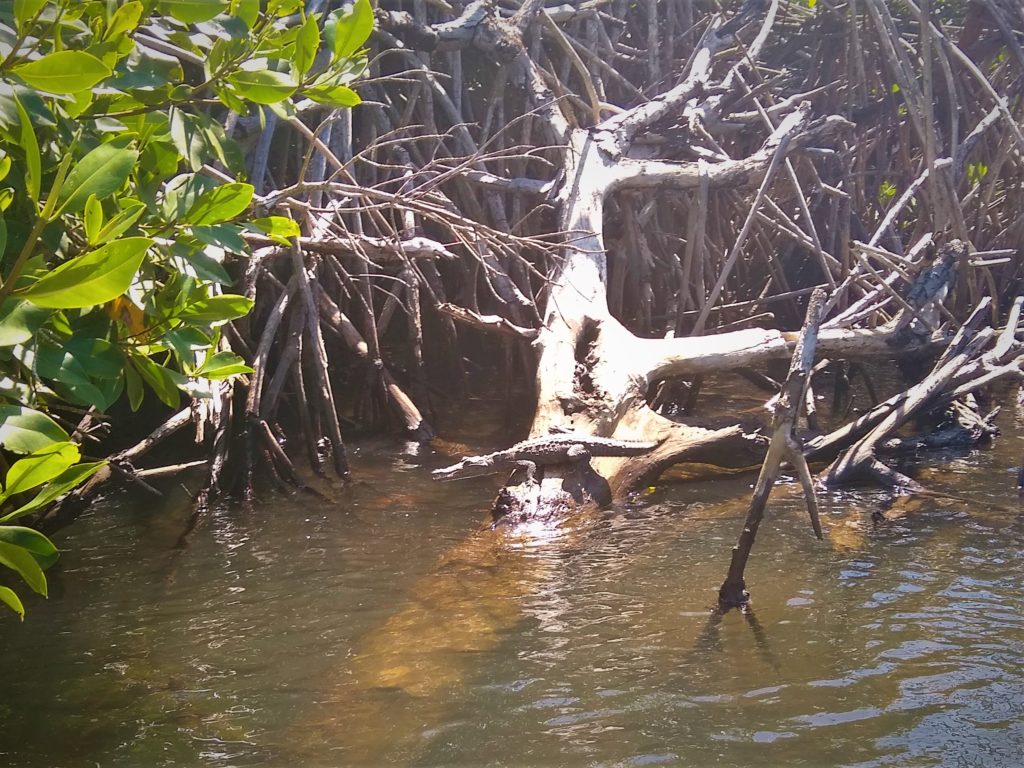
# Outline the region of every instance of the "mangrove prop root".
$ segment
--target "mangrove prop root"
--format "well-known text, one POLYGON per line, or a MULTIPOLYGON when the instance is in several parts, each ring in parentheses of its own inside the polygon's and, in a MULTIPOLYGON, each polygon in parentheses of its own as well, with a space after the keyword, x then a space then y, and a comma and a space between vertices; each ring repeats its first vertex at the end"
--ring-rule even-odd
POLYGON ((734 547, 728 574, 719 591, 719 605, 725 608, 744 605, 749 599, 744 579, 744 570, 755 540, 773 486, 778 477, 783 460, 788 460, 798 471, 814 533, 820 540, 822 536, 813 482, 795 430, 809 383, 825 298, 824 290, 818 289, 812 296, 808 307, 806 320, 795 346, 789 373, 780 392, 773 400, 770 407, 772 414, 772 435, 764 462, 757 480, 751 502, 738 544, 734 547))
MULTIPOLYGON (((1004 31, 1024 28, 1024 6, 999 2, 1000 24, 985 30, 985 41, 950 33, 964 25, 960 10, 866 0, 810 11, 779 1, 646 0, 639 4, 484 2, 466 5, 420 4, 410 13, 378 9, 362 106, 335 113, 311 104, 292 117, 233 118, 229 130, 252 135, 251 164, 257 210, 293 218, 303 230, 291 248, 254 233, 238 290, 256 300, 256 310, 223 335, 255 371, 216 407, 212 427, 211 488, 218 489, 233 464, 261 459, 267 438, 245 428, 254 417, 275 426, 279 412, 297 412, 308 464, 315 468, 329 451, 335 473, 348 473, 340 424, 357 393, 342 390, 347 365, 362 366, 371 393, 365 417, 395 416, 407 436, 429 440, 427 391, 461 392, 475 384, 466 371, 500 367, 495 379, 510 388, 520 371, 530 371, 536 404, 528 436, 546 435, 551 427, 620 440, 662 440, 643 457, 603 457, 592 466, 614 497, 626 494, 677 461, 762 462, 768 441, 736 425, 707 427, 699 385, 721 374, 791 357, 810 290, 829 288, 816 347, 839 366, 941 349, 971 309, 987 296, 992 334, 1017 295, 1022 273, 1024 136, 1020 129, 1021 45, 1004 31), (957 279, 919 306, 909 286, 937 265, 955 240, 957 279), (689 403, 675 402, 682 381, 692 382, 689 403), (656 387, 662 391, 653 410, 645 398, 656 387), (971 252, 1010 255, 975 259, 971 252)), ((908 413, 943 407, 964 394, 1020 372, 1015 316, 1002 348, 975 349, 865 415, 806 445, 808 458, 838 462, 829 482, 879 475, 875 453, 908 413)), ((519 518, 600 504, 583 483, 564 491, 569 466, 546 473, 538 488, 508 485, 501 506, 519 518)))

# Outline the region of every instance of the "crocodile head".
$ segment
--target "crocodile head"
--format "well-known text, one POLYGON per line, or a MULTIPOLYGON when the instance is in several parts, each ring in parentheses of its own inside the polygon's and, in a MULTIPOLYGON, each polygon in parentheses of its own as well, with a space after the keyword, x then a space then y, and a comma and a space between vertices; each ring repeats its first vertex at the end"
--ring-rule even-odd
POLYGON ((458 463, 449 467, 432 471, 432 478, 438 480, 458 479, 488 474, 494 471, 493 462, 490 458, 483 456, 466 457, 458 463))

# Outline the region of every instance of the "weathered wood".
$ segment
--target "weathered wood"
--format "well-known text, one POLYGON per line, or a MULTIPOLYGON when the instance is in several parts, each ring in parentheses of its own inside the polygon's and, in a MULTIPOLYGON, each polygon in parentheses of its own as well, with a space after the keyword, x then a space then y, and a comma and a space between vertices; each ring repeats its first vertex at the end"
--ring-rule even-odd
POLYGON ((326 351, 324 347, 319 317, 306 265, 301 248, 296 242, 292 247, 292 263, 299 291, 306 307, 307 329, 306 337, 311 355, 311 364, 330 443, 332 460, 336 474, 346 480, 349 474, 346 448, 342 438, 335 400, 329 375, 329 366, 326 351))
POLYGON ((512 337, 527 340, 532 340, 536 338, 538 333, 537 329, 521 327, 498 315, 483 315, 463 307, 448 303, 439 303, 436 308, 440 312, 464 324, 478 329, 500 333, 512 337))
MULTIPOLYGON (((990 342, 994 335, 991 329, 985 329, 971 336, 969 329, 976 326, 987 310, 987 299, 975 311, 971 319, 963 326, 936 363, 931 373, 921 382, 907 390, 904 397, 890 409, 884 418, 821 475, 821 483, 827 486, 834 486, 848 481, 868 471, 890 483, 894 477, 877 463, 876 448, 927 404, 941 394, 960 370, 990 342)), ((896 478, 899 486, 908 486, 902 479, 896 478)))
MULTIPOLYGON (((259 365, 247 398, 267 403, 258 413, 268 419, 289 377, 298 377, 307 445, 338 419, 323 392, 328 355, 313 326, 330 331, 367 364, 367 390, 384 395, 408 431, 427 423, 393 374, 403 367, 387 358, 388 338, 400 342, 419 399, 433 344, 423 325, 441 318, 444 348, 453 369, 463 364, 454 322, 532 343, 509 345, 524 370, 536 365, 537 406, 529 433, 536 438, 554 427, 621 440, 663 440, 649 455, 598 459, 593 467, 612 494, 624 493, 674 463, 700 456, 731 465, 761 461, 765 441, 732 427, 709 428, 695 419, 700 383, 723 371, 745 369, 792 355, 798 334, 781 329, 798 320, 796 298, 810 290, 785 266, 791 250, 810 255, 814 282, 833 287, 817 349, 835 360, 893 357, 946 345, 949 328, 908 336, 902 326, 938 327, 902 290, 928 244, 964 240, 954 260, 966 267, 967 235, 1004 251, 1012 229, 1012 219, 986 220, 1002 165, 1019 168, 1019 158, 1004 150, 1019 138, 1003 93, 1013 93, 1002 71, 966 63, 926 5, 894 10, 879 0, 858 0, 828 19, 829 34, 846 45, 845 70, 813 66, 804 74, 778 46, 789 44, 819 63, 825 50, 813 40, 826 20, 818 14, 786 14, 779 0, 724 6, 726 17, 711 16, 701 3, 646 2, 639 17, 599 2, 553 7, 531 0, 500 8, 485 0, 458 7, 415 5, 410 12, 378 9, 376 39, 388 66, 375 59, 363 111, 333 116, 317 131, 306 108, 281 124, 313 171, 256 199, 257 207, 283 209, 305 228, 299 247, 322 256, 330 291, 312 281, 303 354, 289 341, 267 387, 265 362, 259 365), (685 422, 671 421, 647 406, 648 388, 659 382, 669 391, 682 378, 694 383, 685 422), (961 188, 969 156, 985 146, 992 182, 961 188), (955 109, 958 77, 981 85, 983 109, 955 109), (484 94, 464 92, 466 65, 493 73, 494 86, 484 94), (747 308, 782 301, 774 316, 750 318, 747 308), (891 196, 879 196, 880 173, 901 185, 891 196), (900 83, 891 99, 870 101, 870 93, 900 83), (907 35, 921 43, 921 60, 908 56, 907 35), (722 332, 755 321, 770 327, 722 332), (405 329, 389 322, 406 309, 405 329)), ((547 473, 539 489, 508 487, 504 506, 523 516, 598 502, 585 491, 568 497, 559 482, 573 479, 576 467, 547 473)), ((809 456, 831 459, 907 405, 907 392, 806 447, 809 456)), ((1015 346, 1004 354, 967 360, 932 402, 1020 371, 1015 346)), ((968 288, 939 310, 949 322, 980 285, 997 292, 988 263, 968 270, 968 288)), ((261 254, 246 279, 286 270, 271 239, 247 233, 261 254)), ((258 151, 260 185, 280 171, 263 147, 258 151)), ((243 323, 257 362, 267 354, 243 323)), ((1007 10, 1001 25, 1010 30, 1018 15, 1007 10)), ((816 418, 813 399, 805 403, 810 425, 816 418)))
MULTIPOLYGON (((51 531, 66 525, 79 516, 90 501, 102 487, 115 473, 133 475, 126 468, 131 461, 142 456, 189 424, 192 418, 191 408, 187 407, 175 413, 143 439, 128 448, 116 453, 109 458, 107 466, 100 468, 90 479, 63 498, 60 503, 44 510, 33 525, 45 531, 51 531)), ((137 477, 131 478, 141 483, 137 477)), ((150 490, 156 491, 147 485, 150 490)))

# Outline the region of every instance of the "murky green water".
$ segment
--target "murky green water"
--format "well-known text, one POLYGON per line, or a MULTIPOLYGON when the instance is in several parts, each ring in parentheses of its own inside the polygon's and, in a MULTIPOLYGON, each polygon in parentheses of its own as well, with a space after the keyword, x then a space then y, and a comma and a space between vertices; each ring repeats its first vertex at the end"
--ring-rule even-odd
POLYGON ((865 491, 826 499, 828 540, 814 540, 794 489, 779 488, 748 572, 756 612, 709 623, 709 612, 740 525, 752 476, 663 487, 629 505, 565 531, 539 527, 512 534, 473 534, 497 484, 484 480, 435 486, 427 471, 448 461, 429 448, 397 457, 381 444, 363 446, 352 461, 360 482, 325 501, 309 495, 273 500, 249 511, 222 507, 200 522, 183 549, 175 547, 190 511, 183 491, 157 502, 118 491, 57 539, 66 552, 47 601, 33 601, 26 624, 0 623, 0 761, 12 766, 296 765, 597 765, 1020 766, 1024 760, 1024 531, 1010 468, 1020 464, 1019 417, 1007 412, 995 448, 936 463, 926 483, 973 500, 917 503, 893 509, 883 496, 865 491), (894 519, 873 523, 877 510, 894 519))

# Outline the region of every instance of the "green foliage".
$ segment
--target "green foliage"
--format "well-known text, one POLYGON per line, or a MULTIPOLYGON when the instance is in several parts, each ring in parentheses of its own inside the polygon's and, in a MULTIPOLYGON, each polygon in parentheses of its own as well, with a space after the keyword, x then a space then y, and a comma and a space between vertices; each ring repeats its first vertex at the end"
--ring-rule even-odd
POLYGON ((144 237, 131 237, 116 240, 62 264, 53 271, 45 274, 18 294, 35 306, 52 309, 75 309, 103 304, 120 296, 129 288, 142 262, 146 252, 154 241, 144 237))
POLYGON ((897 191, 897 187, 886 179, 881 184, 878 191, 878 200, 883 205, 887 205, 895 198, 897 191))
POLYGON ((290 237, 298 237, 300 233, 299 225, 291 219, 279 216, 270 216, 270 217, 255 219, 250 222, 254 229, 283 245, 288 245, 290 237))
MULTIPOLYGON (((250 311, 251 300, 222 291, 232 283, 224 264, 227 257, 247 255, 242 233, 255 230, 282 243, 299 234, 297 224, 280 216, 252 217, 253 186, 245 182, 241 151, 221 128, 227 113, 271 108, 284 116, 294 114, 300 99, 343 108, 360 103, 350 86, 366 69, 363 46, 372 30, 373 12, 369 0, 360 0, 325 17, 305 13, 299 0, 13 0, 0 6, 0 198, 0 444, 8 466, 0 499, 0 563, 18 574, 33 591, 46 595, 44 569, 56 561, 57 549, 40 533, 7 523, 38 511, 79 485, 102 467, 102 462, 85 462, 65 429, 48 414, 57 403, 105 411, 125 395, 133 411, 151 394, 168 406, 177 407, 181 396, 208 397, 212 382, 252 371, 241 357, 227 350, 220 327, 250 311), (213 163, 241 180, 225 183, 204 170, 213 163), (159 52, 146 41, 160 39, 159 52)), ((15 591, 0 585, 0 601, 23 617, 25 609, 15 591)))
POLYGON ((68 434, 54 421, 44 413, 22 405, 4 404, 0 406, 0 447, 10 452, 18 454, 27 454, 46 449, 51 445, 69 440, 68 434))
POLYGON ((50 53, 38 59, 14 66, 10 71, 31 87, 53 94, 75 94, 92 88, 100 82, 111 75, 111 70, 99 59, 86 51, 65 50, 50 53))

